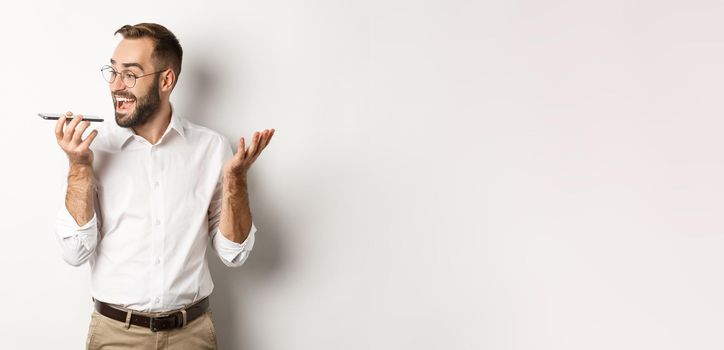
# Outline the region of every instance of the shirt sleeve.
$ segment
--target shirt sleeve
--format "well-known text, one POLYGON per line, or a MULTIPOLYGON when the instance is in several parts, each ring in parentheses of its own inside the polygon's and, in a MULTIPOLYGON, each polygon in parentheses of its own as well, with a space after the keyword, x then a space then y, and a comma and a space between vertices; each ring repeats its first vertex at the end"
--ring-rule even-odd
POLYGON ((252 224, 249 234, 243 243, 239 243, 233 242, 224 236, 220 229, 216 228, 212 233, 212 244, 215 250, 224 264, 230 267, 238 267, 244 264, 250 253, 253 247, 255 239, 256 228, 253 223, 252 224))
MULTIPOLYGON (((94 252, 99 240, 99 219, 97 216, 97 205, 94 209, 94 213, 92 219, 83 225, 79 226, 68 210, 65 204, 65 196, 67 188, 67 169, 64 171, 61 201, 56 217, 55 223, 57 240, 60 246, 63 259, 69 264, 73 266, 81 266, 94 252)), ((99 202, 96 195, 95 205, 99 202)))
MULTIPOLYGON (((212 246, 221 260, 226 266, 233 267, 239 267, 246 261, 253 247, 255 239, 255 234, 257 230, 253 222, 248 235, 244 242, 240 243, 233 242, 224 236, 219 227, 221 213, 223 190, 223 174, 220 170, 218 179, 208 211, 209 231, 212 246)), ((222 167, 233 155, 230 144, 224 139, 223 146, 222 167)))

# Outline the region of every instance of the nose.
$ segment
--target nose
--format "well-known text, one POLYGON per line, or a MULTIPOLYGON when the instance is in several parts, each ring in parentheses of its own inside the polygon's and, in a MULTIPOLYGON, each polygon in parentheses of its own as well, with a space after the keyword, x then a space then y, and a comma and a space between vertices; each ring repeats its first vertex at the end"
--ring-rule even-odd
POLYGON ((121 91, 119 90, 124 90, 126 86, 120 76, 117 76, 110 85, 112 92, 121 91))

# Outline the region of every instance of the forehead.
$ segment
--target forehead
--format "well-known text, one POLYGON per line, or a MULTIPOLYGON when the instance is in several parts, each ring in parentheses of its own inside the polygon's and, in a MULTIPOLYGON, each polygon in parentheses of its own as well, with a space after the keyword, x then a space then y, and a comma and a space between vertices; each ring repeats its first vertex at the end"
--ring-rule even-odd
POLYGON ((113 54, 112 59, 119 68, 124 66, 124 64, 130 64, 134 63, 139 64, 147 70, 151 68, 152 66, 153 41, 149 38, 126 39, 124 38, 117 46, 113 54))

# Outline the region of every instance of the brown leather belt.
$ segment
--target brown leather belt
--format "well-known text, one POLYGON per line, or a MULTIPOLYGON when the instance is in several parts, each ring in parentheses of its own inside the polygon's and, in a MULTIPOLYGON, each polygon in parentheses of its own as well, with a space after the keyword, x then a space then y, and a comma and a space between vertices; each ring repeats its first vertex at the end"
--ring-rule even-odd
POLYGON ((149 328, 154 332, 185 327, 185 325, 189 323, 205 313, 209 306, 209 301, 207 297, 182 310, 161 313, 157 316, 152 317, 137 313, 132 310, 123 310, 106 303, 94 299, 95 307, 96 311, 105 316, 124 323, 129 322, 134 325, 149 328))

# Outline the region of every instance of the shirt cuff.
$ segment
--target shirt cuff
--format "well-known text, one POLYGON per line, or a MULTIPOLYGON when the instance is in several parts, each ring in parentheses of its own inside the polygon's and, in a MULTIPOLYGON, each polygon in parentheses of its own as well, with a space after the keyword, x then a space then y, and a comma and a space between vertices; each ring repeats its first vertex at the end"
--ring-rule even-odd
POLYGON ((87 250, 91 250, 96 243, 98 233, 96 224, 97 220, 95 212, 90 221, 80 227, 64 205, 59 214, 58 221, 58 236, 62 239, 71 237, 75 237, 87 250))
POLYGON ((226 261, 234 265, 238 264, 244 260, 253 247, 255 239, 255 234, 257 230, 252 221, 250 232, 243 243, 237 243, 230 240, 221 232, 219 228, 216 229, 216 235, 214 235, 214 245, 220 257, 226 261))

